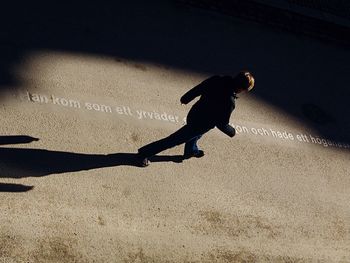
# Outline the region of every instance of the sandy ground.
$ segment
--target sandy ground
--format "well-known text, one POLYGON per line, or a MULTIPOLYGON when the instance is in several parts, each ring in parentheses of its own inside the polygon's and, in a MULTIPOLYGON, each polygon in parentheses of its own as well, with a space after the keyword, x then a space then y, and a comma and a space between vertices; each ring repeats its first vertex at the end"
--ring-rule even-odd
POLYGON ((286 112, 250 94, 243 95, 237 102, 237 108, 232 117, 232 123, 247 128, 232 139, 216 130, 211 131, 200 140, 200 146, 206 153, 205 157, 178 162, 183 149, 178 147, 165 151, 146 168, 134 166, 133 155, 140 146, 168 135, 183 125, 183 120, 191 105, 181 106, 178 100, 182 94, 209 75, 149 62, 61 51, 40 50, 30 53, 12 70, 20 81, 16 90, 1 94, 1 133, 4 142, 0 149, 0 262, 323 262, 350 262, 350 166, 349 149, 313 143, 310 136, 322 138, 313 128, 286 112), (21 144, 6 143, 12 135, 31 136, 40 140, 21 144), (31 190, 20 192, 9 192, 9 184, 33 186, 31 190), (297 140, 297 135, 306 135, 309 141, 297 140), (255 135, 252 128, 258 129, 267 133, 255 135), (281 131, 282 138, 273 136, 273 132, 281 131), (285 131, 293 137, 282 137, 285 131))

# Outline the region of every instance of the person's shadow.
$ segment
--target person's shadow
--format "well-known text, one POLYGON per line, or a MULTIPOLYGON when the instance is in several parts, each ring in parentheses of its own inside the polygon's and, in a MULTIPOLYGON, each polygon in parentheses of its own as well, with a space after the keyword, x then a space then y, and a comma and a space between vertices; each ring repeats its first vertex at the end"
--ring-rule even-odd
POLYGON ((0 184, 0 192, 13 192, 17 193, 22 192, 26 192, 33 189, 34 188, 33 186, 29 186, 21 184, 2 183, 0 183, 0 184))
MULTIPOLYGON (((136 153, 117 153, 104 155, 102 154, 88 154, 76 153, 57 151, 53 151, 41 149, 15 148, 10 148, 0 147, 0 178, 14 178, 37 177, 68 172, 73 172, 108 167, 123 165, 140 167, 140 161, 138 158, 136 153)), ((167 156, 169 155, 163 155, 161 156, 155 156, 149 159, 152 162, 182 162, 183 158, 181 155, 167 156)), ((37 140, 38 139, 27 136, 13 136, 10 138, 7 136, 0 136, 0 144, 5 144, 8 137, 10 143, 21 141, 37 140), (12 137, 17 137, 17 141, 16 139, 12 137)))
POLYGON ((8 136, 0 136, 0 145, 13 144, 17 144, 30 143, 34 141, 38 141, 40 139, 29 136, 23 135, 10 135, 8 136))

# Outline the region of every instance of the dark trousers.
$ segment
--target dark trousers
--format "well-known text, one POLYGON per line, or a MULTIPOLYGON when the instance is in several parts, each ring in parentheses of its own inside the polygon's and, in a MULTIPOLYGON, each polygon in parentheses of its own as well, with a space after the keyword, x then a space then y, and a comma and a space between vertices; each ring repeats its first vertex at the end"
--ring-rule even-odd
POLYGON ((138 150, 139 154, 145 157, 150 157, 156 154, 165 150, 181 144, 186 142, 185 149, 185 154, 189 154, 192 151, 198 151, 197 142, 202 135, 210 130, 210 128, 199 127, 187 124, 181 128, 177 131, 167 137, 157 141, 151 143, 142 147, 138 150))
POLYGON ((184 155, 191 155, 192 153, 196 153, 200 150, 199 149, 197 145, 197 141, 201 138, 203 134, 201 134, 191 139, 185 143, 184 151, 184 155))

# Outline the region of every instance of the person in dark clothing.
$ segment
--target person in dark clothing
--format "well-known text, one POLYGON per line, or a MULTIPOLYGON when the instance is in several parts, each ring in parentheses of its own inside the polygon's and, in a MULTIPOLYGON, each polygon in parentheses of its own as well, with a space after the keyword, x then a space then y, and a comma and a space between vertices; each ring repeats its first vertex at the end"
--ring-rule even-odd
POLYGON ((201 97, 191 108, 187 116, 186 124, 176 132, 167 137, 142 147, 138 151, 138 155, 142 166, 147 166, 151 163, 148 158, 160 152, 178 145, 185 143, 184 156, 185 159, 196 157, 198 158, 204 156, 204 152, 198 148, 197 141, 201 138, 203 134, 216 127, 228 136, 233 137, 235 134, 235 129, 229 123, 230 117, 235 107, 235 100, 240 92, 250 91, 254 86, 254 76, 249 72, 243 71, 238 73, 235 77, 229 76, 212 76, 190 90, 181 97, 180 102, 183 104, 187 104, 195 98, 199 96, 201 97))

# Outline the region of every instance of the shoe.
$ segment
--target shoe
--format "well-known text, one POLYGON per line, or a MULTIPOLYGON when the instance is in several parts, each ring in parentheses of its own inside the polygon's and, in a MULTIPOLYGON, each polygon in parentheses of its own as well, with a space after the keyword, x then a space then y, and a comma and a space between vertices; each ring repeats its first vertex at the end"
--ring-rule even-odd
POLYGON ((149 166, 151 162, 149 160, 147 156, 148 155, 146 155, 139 151, 141 150, 139 148, 137 155, 136 154, 137 158, 136 157, 137 161, 137 164, 141 167, 145 167, 149 166))
POLYGON ((199 150, 198 151, 190 153, 188 153, 184 154, 184 159, 188 159, 193 157, 198 158, 200 158, 204 156, 205 155, 204 152, 205 151, 199 150))
POLYGON ((137 156, 137 164, 141 167, 146 167, 150 165, 150 161, 149 161, 148 157, 145 156, 140 153, 138 153, 137 156))
POLYGON ((150 162, 148 158, 145 158, 141 159, 141 167, 145 167, 149 166, 151 162, 150 162))

